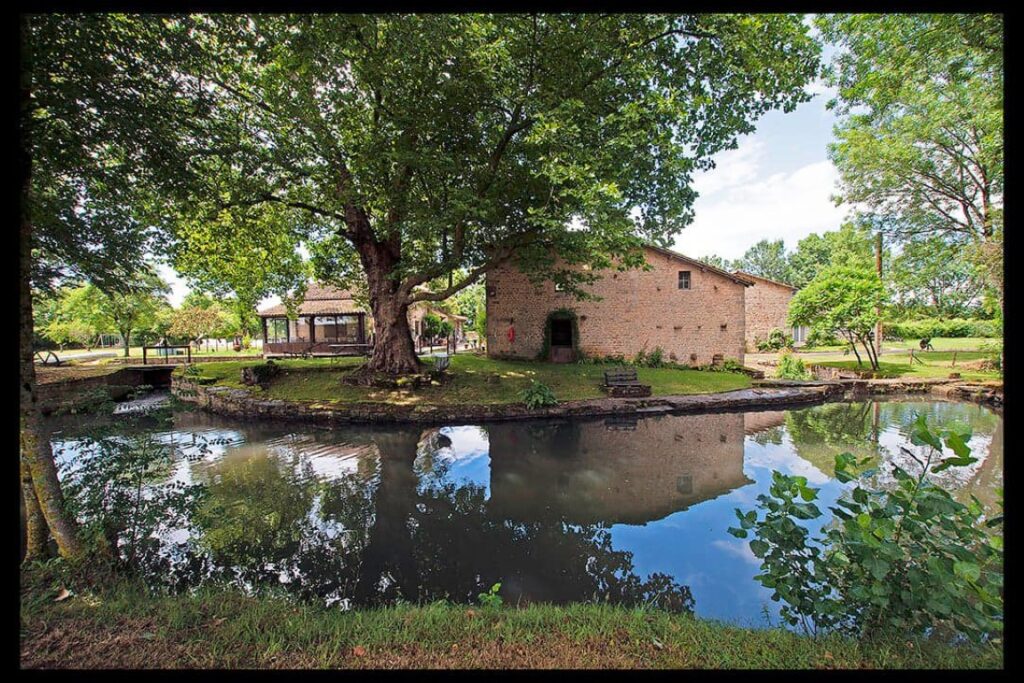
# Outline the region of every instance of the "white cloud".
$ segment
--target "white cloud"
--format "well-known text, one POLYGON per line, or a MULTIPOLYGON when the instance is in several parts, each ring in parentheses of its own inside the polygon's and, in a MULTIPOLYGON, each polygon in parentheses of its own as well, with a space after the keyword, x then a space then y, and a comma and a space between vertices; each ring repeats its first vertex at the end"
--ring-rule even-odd
POLYGON ((795 248, 797 241, 811 233, 837 229, 847 212, 847 207, 836 207, 830 198, 836 189, 837 171, 829 160, 811 163, 790 172, 778 172, 765 177, 758 172, 765 148, 756 143, 719 155, 718 167, 697 179, 695 185, 701 193, 695 205, 695 221, 676 238, 675 248, 685 254, 696 257, 714 254, 730 259, 738 258, 752 245, 762 239, 784 239, 787 249, 795 248))
POLYGON ((765 152, 765 143, 752 137, 743 142, 737 149, 725 151, 715 155, 715 168, 696 177, 692 185, 701 197, 707 197, 725 189, 748 183, 756 178, 765 152))
POLYGON ((161 278, 170 285, 171 289, 168 299, 172 306, 177 308, 181 303, 190 290, 186 283, 181 279, 173 268, 165 264, 158 264, 157 270, 161 278))

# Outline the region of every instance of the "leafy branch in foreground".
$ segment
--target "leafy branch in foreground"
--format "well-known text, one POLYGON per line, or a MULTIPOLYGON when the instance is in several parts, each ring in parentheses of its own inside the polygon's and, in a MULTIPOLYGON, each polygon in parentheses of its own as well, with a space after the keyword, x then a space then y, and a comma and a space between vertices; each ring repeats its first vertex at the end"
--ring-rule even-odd
POLYGON ((736 512, 741 525, 728 531, 741 539, 753 533, 750 550, 763 561, 756 580, 773 591, 772 600, 784 602, 781 611, 784 621, 813 635, 833 631, 871 639, 882 634, 935 636, 942 632, 963 635, 975 641, 998 639, 1003 629, 1003 561, 1002 514, 988 518, 977 498, 964 505, 929 477, 933 474, 974 463, 968 443, 972 435, 967 428, 953 427, 934 432, 919 415, 910 438, 917 451, 901 448, 921 469, 915 474, 891 464, 895 484, 885 489, 872 484, 877 469, 865 469, 871 459, 856 460, 849 452, 835 456, 836 479, 855 484, 830 509, 835 519, 814 539, 801 523, 823 515, 815 503, 819 489, 808 487, 806 478, 774 472, 769 494, 758 496, 758 510, 736 512), (943 458, 943 445, 954 453, 943 458))

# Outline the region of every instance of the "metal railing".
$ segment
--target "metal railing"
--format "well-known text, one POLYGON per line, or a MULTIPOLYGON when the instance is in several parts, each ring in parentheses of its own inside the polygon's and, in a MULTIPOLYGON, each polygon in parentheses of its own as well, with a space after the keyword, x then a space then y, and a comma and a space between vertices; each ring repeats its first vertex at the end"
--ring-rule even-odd
POLYGON ((186 363, 191 364, 192 360, 191 355, 191 345, 156 345, 148 346, 144 345, 142 348, 143 354, 143 365, 148 364, 148 350, 153 349, 166 352, 162 354, 157 354, 164 356, 164 364, 170 364, 177 361, 177 359, 172 360, 173 356, 167 353, 168 350, 177 349, 186 349, 186 363))

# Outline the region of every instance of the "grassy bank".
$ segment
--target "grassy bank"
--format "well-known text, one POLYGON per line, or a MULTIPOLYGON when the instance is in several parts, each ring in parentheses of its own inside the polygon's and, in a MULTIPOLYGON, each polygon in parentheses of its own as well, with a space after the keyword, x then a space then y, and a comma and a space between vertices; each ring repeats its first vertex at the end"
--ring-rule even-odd
MULTIPOLYGON (((341 374, 361 363, 362 358, 291 360, 279 361, 284 371, 263 394, 270 398, 338 403, 355 402, 387 402, 399 404, 450 405, 514 403, 520 401, 519 394, 535 380, 548 385, 560 402, 605 397, 600 387, 607 366, 495 360, 463 353, 452 358, 449 370, 451 380, 441 385, 425 387, 415 390, 389 390, 346 385, 341 382, 341 374)), ((640 368, 637 373, 640 381, 651 385, 653 396, 711 393, 750 387, 750 378, 738 373, 712 372, 673 368, 640 368)), ((221 385, 241 388, 241 368, 256 362, 206 362, 196 366, 203 375, 221 385)))
MULTIPOLYGON (((956 365, 954 365, 954 351, 914 352, 914 363, 911 363, 909 352, 882 355, 879 364, 879 374, 883 377, 926 378, 947 378, 952 373, 959 373, 963 379, 976 380, 1001 380, 1000 374, 996 371, 979 370, 974 367, 978 361, 988 358, 988 354, 982 352, 956 351, 956 365)), ((866 360, 860 367, 854 359, 836 360, 834 356, 821 356, 819 360, 810 354, 803 356, 805 362, 823 366, 855 370, 871 370, 866 360)))
POLYGON ((284 668, 922 668, 1001 668, 1003 659, 999 648, 951 648, 924 642, 893 642, 868 645, 835 636, 814 640, 778 629, 750 630, 659 611, 592 605, 508 607, 489 608, 441 603, 355 611, 300 605, 275 597, 252 598, 222 589, 207 589, 185 596, 152 596, 136 583, 125 580, 106 584, 102 592, 84 591, 56 603, 60 585, 36 580, 22 576, 20 651, 22 667, 107 668, 235 667, 284 668))

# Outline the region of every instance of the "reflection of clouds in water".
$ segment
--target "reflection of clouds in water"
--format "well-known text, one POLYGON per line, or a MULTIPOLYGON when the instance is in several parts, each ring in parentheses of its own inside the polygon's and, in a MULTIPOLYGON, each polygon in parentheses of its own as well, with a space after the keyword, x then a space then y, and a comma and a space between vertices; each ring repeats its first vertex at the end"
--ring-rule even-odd
POLYGON ((745 562, 753 565, 758 568, 761 563, 760 559, 756 557, 750 549, 748 541, 741 539, 731 540, 720 539, 712 542, 712 546, 738 558, 745 562))
POLYGON ((775 445, 760 445, 748 437, 745 442, 745 467, 760 468, 768 471, 777 470, 785 474, 803 476, 807 478, 809 484, 820 485, 829 481, 831 477, 821 471, 813 465, 796 454, 789 436, 785 435, 781 446, 775 445))
MULTIPOLYGON (((992 439, 990 435, 974 434, 967 444, 971 449, 971 456, 978 459, 969 466, 952 467, 929 477, 930 480, 946 488, 959 489, 971 483, 978 474, 990 454, 992 439)), ((885 461, 886 465, 896 465, 913 476, 920 475, 921 465, 899 447, 906 447, 921 463, 925 463, 931 447, 925 446, 914 446, 908 437, 901 433, 897 427, 890 427, 880 434, 879 440, 886 450, 885 461)), ((875 480, 883 486, 894 485, 896 481, 893 475, 891 466, 882 466, 875 480)), ((933 466, 946 457, 956 457, 952 450, 943 445, 942 453, 934 455, 932 462, 933 466)))
POLYGON ((457 426, 453 427, 442 427, 439 431, 451 444, 432 451, 431 456, 436 464, 443 464, 446 474, 446 479, 453 482, 468 483, 484 487, 485 491, 485 498, 490 499, 490 461, 488 436, 486 430, 477 426, 457 426))

